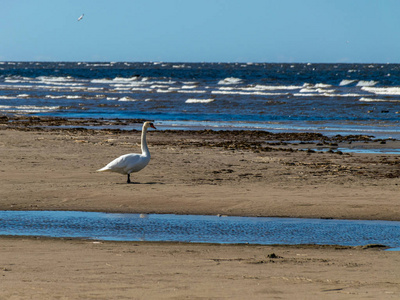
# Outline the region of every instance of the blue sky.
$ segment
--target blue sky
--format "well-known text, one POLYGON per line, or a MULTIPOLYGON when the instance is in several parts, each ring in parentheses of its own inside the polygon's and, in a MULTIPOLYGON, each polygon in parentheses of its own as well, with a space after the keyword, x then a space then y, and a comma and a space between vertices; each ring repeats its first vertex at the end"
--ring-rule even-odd
POLYGON ((316 62, 400 63, 400 1, 395 0, 185 0, 0 0, 0 61, 127 61, 204 62, 316 62), (76 21, 82 13, 86 14, 80 22, 76 21))

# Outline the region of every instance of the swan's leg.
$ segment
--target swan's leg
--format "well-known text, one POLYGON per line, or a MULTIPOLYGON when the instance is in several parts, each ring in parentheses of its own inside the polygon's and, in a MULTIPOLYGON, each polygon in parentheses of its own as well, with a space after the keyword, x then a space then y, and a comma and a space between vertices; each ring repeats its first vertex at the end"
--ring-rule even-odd
POLYGON ((131 183, 130 179, 130 175, 128 172, 127 177, 127 183, 131 183))

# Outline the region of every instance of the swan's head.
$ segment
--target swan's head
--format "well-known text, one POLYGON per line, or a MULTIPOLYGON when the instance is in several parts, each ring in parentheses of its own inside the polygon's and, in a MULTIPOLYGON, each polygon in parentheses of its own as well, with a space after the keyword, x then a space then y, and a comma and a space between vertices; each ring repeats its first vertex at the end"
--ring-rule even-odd
POLYGON ((148 122, 148 121, 144 123, 143 127, 144 129, 148 129, 150 127, 154 129, 156 129, 156 128, 152 122, 148 122))

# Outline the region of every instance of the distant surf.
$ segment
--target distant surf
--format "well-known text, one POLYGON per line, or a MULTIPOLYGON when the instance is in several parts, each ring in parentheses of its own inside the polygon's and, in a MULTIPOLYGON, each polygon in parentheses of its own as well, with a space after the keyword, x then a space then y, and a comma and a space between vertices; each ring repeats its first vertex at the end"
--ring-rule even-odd
POLYGON ((177 63, 151 62, 145 63, 111 62, 92 63, 86 62, 0 62, 0 114, 46 116, 69 118, 142 119, 156 120, 164 128, 186 129, 191 128, 235 129, 240 128, 276 131, 309 131, 333 134, 371 134, 381 137, 400 137, 399 125, 400 111, 400 66, 393 64, 375 65, 353 64, 272 64, 250 63, 177 63))

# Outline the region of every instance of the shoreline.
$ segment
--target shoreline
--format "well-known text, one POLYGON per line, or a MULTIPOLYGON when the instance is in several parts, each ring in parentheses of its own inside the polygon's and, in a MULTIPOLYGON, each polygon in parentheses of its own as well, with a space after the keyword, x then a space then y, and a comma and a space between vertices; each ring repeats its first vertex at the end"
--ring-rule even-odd
POLYGON ((22 125, 9 127, 5 122, 0 127, 1 142, 0 147, 3 165, 0 171, 3 194, 0 210, 70 210, 139 213, 160 213, 214 215, 343 219, 388 220, 400 221, 400 205, 397 200, 398 186, 400 182, 400 157, 392 154, 370 154, 346 153, 337 149, 344 146, 349 147, 400 148, 400 140, 373 140, 365 136, 339 136, 332 138, 313 133, 272 133, 260 131, 148 131, 148 143, 153 157, 148 167, 133 176, 134 184, 126 184, 124 175, 112 173, 99 173, 95 171, 119 155, 140 150, 140 131, 29 128, 25 126, 26 121, 21 121, 22 125), (326 147, 326 151, 314 151, 314 147, 326 147))
MULTIPOLYGON (((227 127, 224 126, 218 127, 212 125, 208 126, 188 125, 177 126, 164 124, 170 121, 161 121, 158 125, 160 130, 174 132, 180 132, 184 131, 189 132, 200 133, 205 131, 220 132, 245 132, 266 133, 287 139, 291 137, 293 141, 295 136, 304 136, 305 133, 312 136, 325 140, 340 141, 395 141, 400 139, 398 132, 393 132, 393 137, 387 132, 377 130, 364 132, 356 130, 334 129, 298 129, 289 127, 285 129, 249 127, 243 127, 239 126, 227 127)), ((47 116, 3 115, 0 118, 0 127, 17 129, 22 130, 74 130, 119 131, 123 132, 130 131, 141 130, 141 125, 146 119, 103 118, 82 118, 80 117, 72 118, 47 116)), ((156 120, 146 120, 154 122, 156 120)), ((205 122, 211 124, 213 122, 205 122)))

